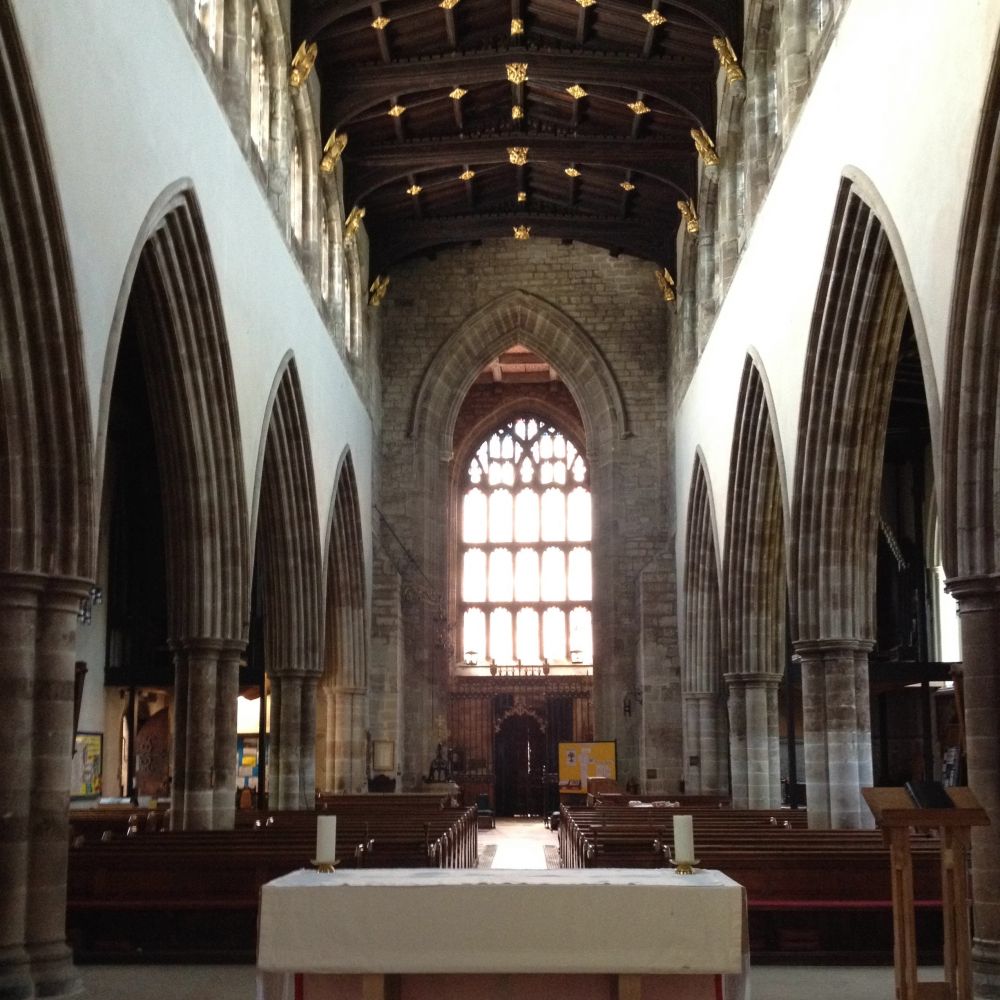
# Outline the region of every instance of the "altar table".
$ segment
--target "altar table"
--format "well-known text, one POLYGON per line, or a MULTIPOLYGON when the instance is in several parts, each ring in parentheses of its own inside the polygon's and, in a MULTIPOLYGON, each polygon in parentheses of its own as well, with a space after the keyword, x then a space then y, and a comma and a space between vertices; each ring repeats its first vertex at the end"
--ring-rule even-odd
POLYGON ((258 997, 262 1000, 364 1000, 395 997, 399 1000, 429 1000, 515 997, 526 1000, 573 997, 579 1000, 742 1000, 745 994, 746 950, 745 896, 741 886, 717 871, 702 871, 685 877, 664 869, 448 870, 422 868, 357 870, 326 874, 301 870, 270 882, 262 888, 258 952, 258 997))

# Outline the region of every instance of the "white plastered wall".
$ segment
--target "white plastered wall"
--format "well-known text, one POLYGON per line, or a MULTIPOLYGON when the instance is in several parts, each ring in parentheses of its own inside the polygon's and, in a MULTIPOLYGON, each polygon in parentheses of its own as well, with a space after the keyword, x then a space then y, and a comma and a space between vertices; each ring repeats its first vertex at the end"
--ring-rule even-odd
POLYGON ((992 52, 1000 30, 1000 0, 851 0, 783 155, 777 174, 757 217, 711 335, 679 409, 676 426, 676 485, 678 566, 684 566, 687 506, 696 449, 701 448, 709 474, 720 545, 724 547, 729 465, 740 380, 748 351, 758 353, 773 400, 784 483, 793 484, 802 377, 814 305, 841 177, 849 175, 882 220, 891 241, 911 309, 927 383, 935 462, 939 460, 940 404, 957 248, 968 177, 992 52))
MULTIPOLYGON (((162 0, 13 0, 46 135, 65 223, 83 334, 98 485, 103 479, 102 465, 114 356, 115 313, 130 257, 150 208, 167 188, 189 178, 203 216, 219 288, 235 383, 246 485, 248 524, 254 508, 265 413, 275 376, 287 352, 293 352, 301 382, 312 447, 322 545, 343 449, 350 448, 358 483, 368 580, 371 560, 371 474, 374 428, 337 351, 332 334, 319 314, 298 265, 289 252, 265 196, 251 172, 170 5, 162 0)), ((102 676, 105 631, 102 608, 97 608, 92 626, 81 630, 79 657, 91 663, 80 729, 104 730, 102 676)))

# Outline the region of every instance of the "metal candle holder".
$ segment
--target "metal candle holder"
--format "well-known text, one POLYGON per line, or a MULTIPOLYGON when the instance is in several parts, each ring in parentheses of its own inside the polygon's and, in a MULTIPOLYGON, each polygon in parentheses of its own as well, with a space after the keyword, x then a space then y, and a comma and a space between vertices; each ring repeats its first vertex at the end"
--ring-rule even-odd
POLYGON ((681 875, 690 875, 694 873, 696 865, 700 864, 700 859, 695 859, 688 861, 680 861, 670 857, 669 861, 674 866, 676 874, 681 875))

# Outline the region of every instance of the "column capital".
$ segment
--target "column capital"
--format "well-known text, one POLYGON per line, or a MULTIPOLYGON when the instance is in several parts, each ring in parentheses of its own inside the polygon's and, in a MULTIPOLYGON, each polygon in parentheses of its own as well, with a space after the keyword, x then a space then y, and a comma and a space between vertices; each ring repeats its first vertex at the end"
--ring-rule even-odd
POLYGON ((792 644, 795 657, 800 660, 804 658, 821 658, 859 652, 868 653, 874 648, 874 641, 869 639, 861 639, 853 637, 832 638, 802 639, 793 640, 792 644))
POLYGON ((1000 607, 1000 574, 982 574, 982 575, 949 577, 945 582, 946 591, 962 604, 960 612, 1000 607))

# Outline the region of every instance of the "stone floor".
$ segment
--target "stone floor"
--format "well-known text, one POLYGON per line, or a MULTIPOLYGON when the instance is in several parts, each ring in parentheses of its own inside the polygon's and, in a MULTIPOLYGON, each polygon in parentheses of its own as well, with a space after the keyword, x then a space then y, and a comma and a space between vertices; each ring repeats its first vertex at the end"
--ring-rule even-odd
MULTIPOLYGON (((253 1000, 255 993, 255 973, 251 966, 84 966, 80 970, 88 996, 94 1000, 228 1000, 253 1000)), ((888 967, 800 967, 758 966, 751 971, 751 1000, 891 1000, 894 994, 892 969, 888 967)), ((540 820, 501 820, 495 830, 479 831, 479 846, 496 845, 493 868, 546 868, 545 848, 556 844, 558 835, 546 829, 540 820)), ((921 978, 941 979, 941 969, 921 969, 921 978)))

